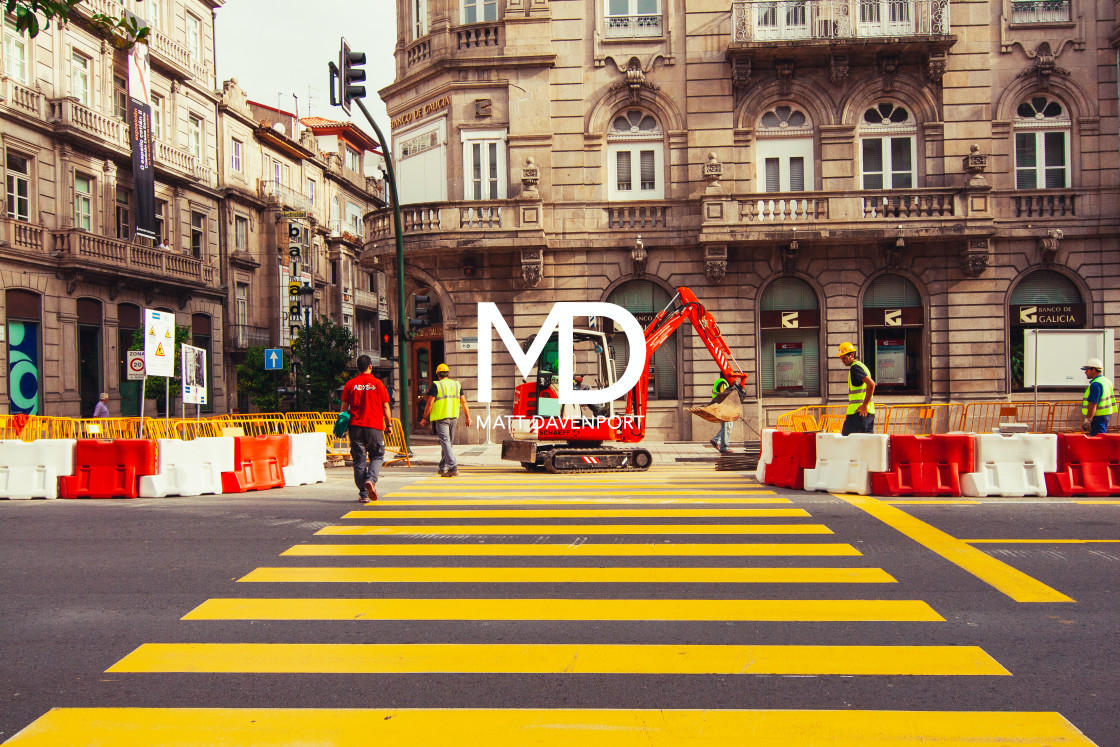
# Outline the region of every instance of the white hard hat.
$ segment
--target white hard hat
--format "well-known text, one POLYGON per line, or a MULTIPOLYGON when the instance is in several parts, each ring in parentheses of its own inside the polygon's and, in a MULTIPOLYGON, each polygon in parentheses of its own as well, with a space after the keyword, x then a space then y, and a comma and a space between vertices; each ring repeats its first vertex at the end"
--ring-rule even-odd
POLYGON ((1082 370, 1090 369, 1090 368, 1102 371, 1104 367, 1102 361, 1098 358, 1090 358, 1087 362, 1082 368, 1082 370))

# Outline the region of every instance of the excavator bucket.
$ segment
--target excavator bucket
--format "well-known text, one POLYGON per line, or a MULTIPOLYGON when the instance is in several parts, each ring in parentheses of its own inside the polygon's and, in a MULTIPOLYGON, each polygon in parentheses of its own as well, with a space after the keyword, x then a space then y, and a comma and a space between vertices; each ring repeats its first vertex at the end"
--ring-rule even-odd
POLYGON ((740 398, 735 388, 729 388, 717 395, 710 404, 703 406, 696 406, 687 408, 688 411, 706 421, 717 423, 738 421, 742 415, 742 407, 740 398))

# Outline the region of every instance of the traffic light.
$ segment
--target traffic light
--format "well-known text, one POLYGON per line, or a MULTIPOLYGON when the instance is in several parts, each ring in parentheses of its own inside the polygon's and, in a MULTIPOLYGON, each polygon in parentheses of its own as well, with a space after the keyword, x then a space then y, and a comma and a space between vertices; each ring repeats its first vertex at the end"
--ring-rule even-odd
POLYGON ((392 320, 388 319, 379 319, 380 331, 380 356, 384 359, 389 359, 394 357, 394 325, 392 320))
POLYGON ((364 98, 366 94, 365 85, 355 85, 366 81, 366 72, 358 66, 366 64, 366 57, 364 53, 351 51, 344 37, 341 42, 339 69, 339 82, 340 104, 344 112, 350 115, 351 99, 364 98))

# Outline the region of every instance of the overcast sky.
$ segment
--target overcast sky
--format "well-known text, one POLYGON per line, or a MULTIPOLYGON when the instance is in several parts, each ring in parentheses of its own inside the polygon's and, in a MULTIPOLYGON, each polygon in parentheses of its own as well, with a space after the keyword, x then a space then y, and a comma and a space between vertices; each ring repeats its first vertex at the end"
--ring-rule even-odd
MULTIPOLYGON (((366 52, 367 95, 364 101, 386 138, 390 139, 389 120, 377 91, 394 81, 393 49, 396 39, 395 2, 389 0, 228 0, 217 12, 216 33, 217 83, 220 91, 224 79, 235 78, 251 100, 292 112, 298 96, 298 116, 318 116, 338 120, 347 119, 340 107, 330 106, 327 62, 337 61, 341 37, 345 36, 352 50, 366 52)), ((352 121, 376 140, 376 136, 356 105, 352 110, 352 121)))

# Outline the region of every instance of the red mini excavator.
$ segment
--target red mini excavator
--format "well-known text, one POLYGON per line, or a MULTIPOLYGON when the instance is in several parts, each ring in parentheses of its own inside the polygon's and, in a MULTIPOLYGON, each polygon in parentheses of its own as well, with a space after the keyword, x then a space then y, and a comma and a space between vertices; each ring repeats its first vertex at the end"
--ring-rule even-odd
MULTIPOLYGON (((553 473, 639 471, 648 469, 652 460, 650 451, 634 445, 644 438, 648 396, 650 364, 653 354, 686 320, 690 321, 718 365, 722 377, 732 385, 727 392, 737 391, 740 396, 748 375, 739 366, 711 315, 688 288, 680 288, 666 308, 659 312, 644 331, 645 345, 642 375, 635 387, 627 394, 624 412, 615 401, 595 405, 560 405, 553 382, 558 372, 558 335, 554 332, 537 362, 534 378, 516 387, 513 414, 509 421, 512 439, 503 442, 502 458, 519 462, 529 470, 546 470, 553 473), (631 446, 613 448, 607 442, 617 442, 631 446)), ((597 380, 607 387, 616 382, 615 364, 607 335, 601 330, 574 330, 575 356, 580 373, 594 366, 597 380)), ((642 351, 630 351, 631 358, 642 351)))

